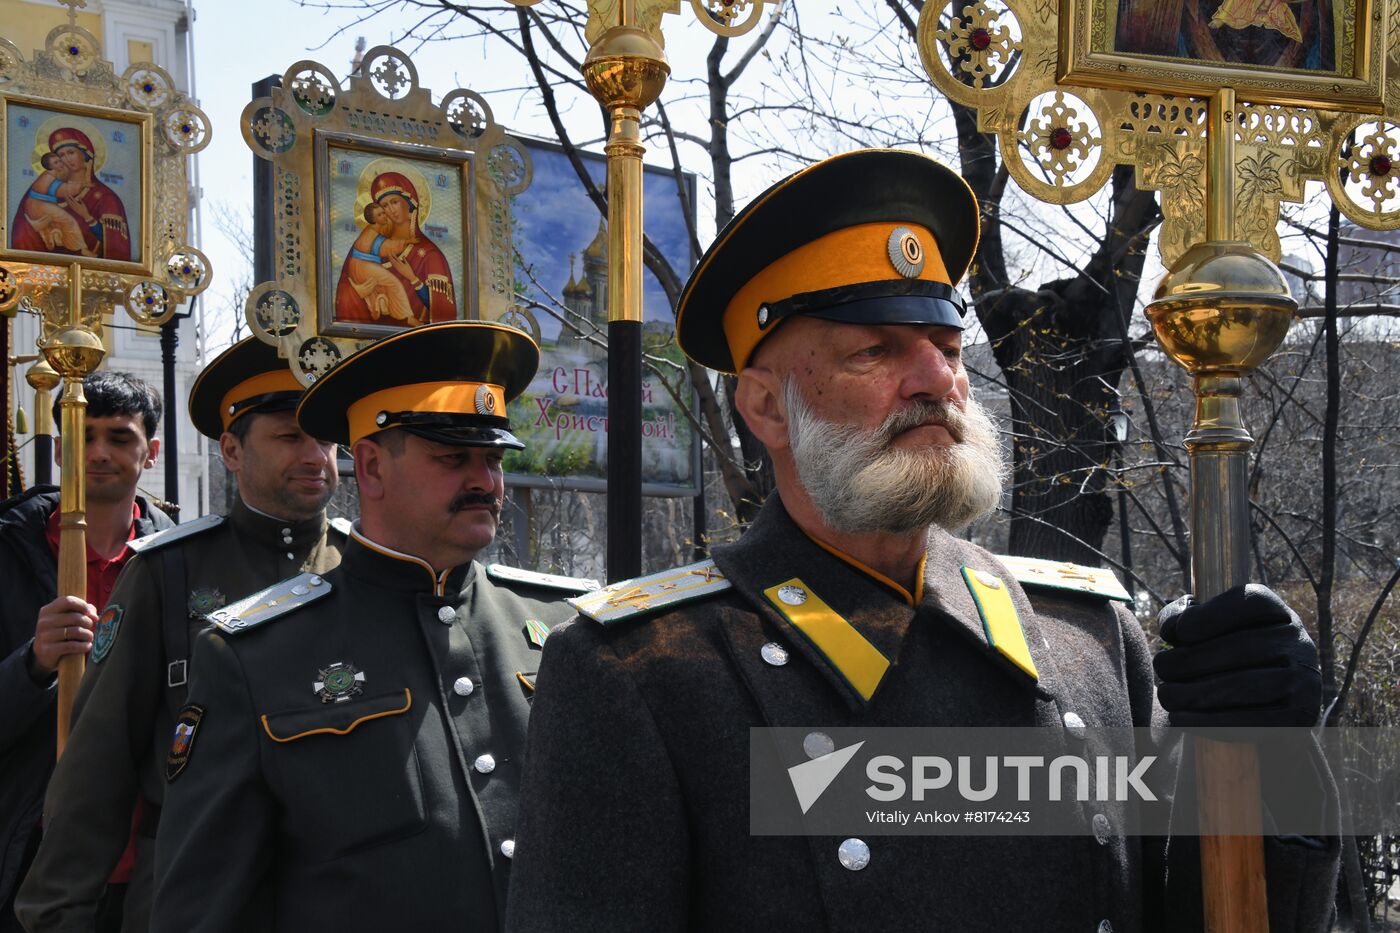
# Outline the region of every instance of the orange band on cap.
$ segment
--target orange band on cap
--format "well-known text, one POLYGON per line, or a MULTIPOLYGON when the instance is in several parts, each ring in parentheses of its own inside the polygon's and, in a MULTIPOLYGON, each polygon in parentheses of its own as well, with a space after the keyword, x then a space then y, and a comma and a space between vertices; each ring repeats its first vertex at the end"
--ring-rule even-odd
MULTIPOLYGON (((273 371, 261 373, 237 384, 224 395, 220 404, 220 414, 224 430, 228 430, 235 417, 231 410, 237 404, 252 397, 277 392, 290 392, 301 393, 305 389, 296 379, 288 368, 283 367, 273 371)), ((239 416, 248 412, 238 412, 239 416)))
POLYGON ((454 381, 424 383, 396 386, 373 393, 350 405, 347 415, 350 443, 395 425, 379 425, 375 419, 380 412, 427 412, 506 417, 506 403, 503 386, 485 383, 454 381))
POLYGON ((856 225, 831 232, 784 255, 763 269, 738 291, 725 309, 722 326, 734 361, 735 373, 743 369, 755 347, 782 319, 771 320, 762 328, 757 321, 760 305, 784 300, 800 294, 865 283, 904 279, 889 257, 889 240, 895 228, 904 227, 915 233, 923 250, 924 262, 919 274, 908 280, 932 281, 952 285, 934 237, 926 227, 914 223, 882 222, 856 225))

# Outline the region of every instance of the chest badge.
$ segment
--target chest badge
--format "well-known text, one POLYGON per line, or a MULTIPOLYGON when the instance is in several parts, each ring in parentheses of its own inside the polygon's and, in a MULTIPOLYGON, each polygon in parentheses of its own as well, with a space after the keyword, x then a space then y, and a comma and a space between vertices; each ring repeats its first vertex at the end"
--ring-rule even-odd
POLYGON ((177 717, 167 762, 166 776, 168 783, 174 782, 184 771, 190 760, 198 728, 206 709, 198 705, 191 704, 184 707, 177 717))
POLYGON ((100 663, 110 651, 115 641, 123 614, 122 606, 114 603, 107 606, 99 617, 94 630, 94 637, 92 651, 90 656, 93 663, 100 663))
POLYGON ((188 611, 191 618, 198 619, 204 619, 212 612, 225 606, 227 601, 225 596, 215 587, 194 589, 190 594, 188 601, 188 611))
POLYGON ((361 693, 366 675, 351 664, 342 662, 335 662, 322 669, 318 670, 317 679, 313 684, 313 689, 323 703, 343 702, 361 693))

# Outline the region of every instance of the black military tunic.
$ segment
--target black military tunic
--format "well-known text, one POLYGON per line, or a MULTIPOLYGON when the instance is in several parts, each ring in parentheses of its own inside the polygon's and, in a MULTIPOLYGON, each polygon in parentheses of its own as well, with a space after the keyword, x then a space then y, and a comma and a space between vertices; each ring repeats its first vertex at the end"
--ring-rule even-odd
MULTIPOLYGON (((749 752, 751 727, 1037 726, 1067 734, 1078 728, 1147 726, 1158 716, 1146 638, 1131 614, 1100 596, 1041 589, 1026 592, 998 558, 940 531, 931 532, 921 591, 911 594, 822 548, 795 526, 775 494, 738 545, 716 551, 715 562, 731 586, 691 603, 603 624, 585 618, 557 629, 548 641, 531 728, 508 927, 511 933, 668 933, 672 931, 1028 930, 1097 933, 1199 929, 1199 901, 1186 896, 1199 869, 1192 841, 1169 854, 1158 841, 1124 836, 1113 813, 1098 813, 1097 833, 1071 837, 883 836, 859 840, 864 852, 843 852, 840 837, 752 836, 749 824, 749 752), (765 593, 795 579, 853 626, 888 663, 873 690, 863 671, 843 670, 806 638, 765 593), (962 568, 1006 583, 1037 675, 1034 679, 990 645, 962 568), (1177 872, 1170 891, 1165 883, 1168 860, 1177 872)), ((1327 912, 1337 850, 1267 841, 1274 932, 1320 929, 1327 912)), ((673 593, 695 583, 680 579, 666 582, 673 593)))
POLYGON ((573 615, 562 599, 588 588, 556 578, 488 569, 475 562, 438 574, 418 558, 384 549, 354 533, 340 568, 324 577, 280 584, 252 610, 216 621, 197 647, 185 732, 169 757, 170 784, 159 838, 157 899, 153 929, 178 933, 237 929, 230 919, 260 882, 272 887, 275 931, 303 931, 343 925, 362 930, 402 929, 496 931, 503 920, 527 720, 544 630, 573 615), (300 599, 310 603, 283 614, 280 606, 300 599))
POLYGON ((118 580, 108 603, 75 705, 73 730, 52 778, 45 802, 45 836, 33 866, 18 895, 17 912, 31 930, 90 933, 99 896, 130 838, 133 810, 139 794, 146 808, 137 836, 136 864, 126 898, 127 926, 143 930, 148 922, 153 883, 155 833, 165 789, 164 769, 176 712, 185 700, 189 648, 210 612, 301 570, 326 572, 338 563, 347 538, 340 519, 332 525, 323 513, 302 522, 285 522, 249 508, 239 499, 226 519, 208 515, 144 540, 118 580))

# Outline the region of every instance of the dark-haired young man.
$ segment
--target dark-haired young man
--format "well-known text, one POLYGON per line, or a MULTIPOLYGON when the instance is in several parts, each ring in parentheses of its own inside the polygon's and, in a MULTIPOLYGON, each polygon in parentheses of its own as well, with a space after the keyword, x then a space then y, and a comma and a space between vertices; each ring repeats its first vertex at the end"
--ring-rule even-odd
POLYGON ((87 588, 86 597, 56 596, 60 508, 58 487, 37 486, 0 504, 0 575, 4 580, 4 598, 0 600, 0 755, 0 903, 0 931, 18 930, 12 906, 15 892, 38 843, 42 801, 55 758, 56 671, 60 657, 91 651, 98 607, 104 605, 120 571, 133 552, 127 544, 134 539, 171 526, 170 519, 136 493, 141 473, 155 465, 161 443, 154 435, 162 413, 162 400, 154 388, 128 373, 105 371, 91 374, 83 381, 87 405, 85 417, 87 588))
MULTIPOLYGON (((143 541, 102 612, 88 669, 75 704, 73 729, 44 805, 45 838, 16 899, 16 911, 29 931, 91 931, 111 899, 103 896, 135 830, 134 861, 119 920, 122 931, 146 931, 149 921, 155 833, 163 803, 165 758, 177 711, 184 705, 190 645, 210 612, 300 571, 325 572, 338 564, 346 535, 326 518, 325 506, 337 485, 334 443, 323 443, 298 429, 293 412, 303 390, 275 349, 249 337, 206 365, 192 388, 189 409, 195 428, 218 443, 226 466, 238 478, 239 496, 227 518, 205 516, 143 541)), ((256 916, 239 918, 239 929, 260 929, 256 916)))

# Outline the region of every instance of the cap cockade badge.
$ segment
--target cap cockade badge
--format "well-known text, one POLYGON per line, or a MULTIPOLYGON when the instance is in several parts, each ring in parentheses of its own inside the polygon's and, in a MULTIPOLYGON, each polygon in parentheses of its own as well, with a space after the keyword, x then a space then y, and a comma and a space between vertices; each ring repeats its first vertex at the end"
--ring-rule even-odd
POLYGON ((896 271, 905 278, 917 278, 922 272, 925 262, 925 252, 917 234, 908 227, 900 226, 891 231, 887 246, 888 256, 896 271))
POLYGON ((475 395, 475 406, 477 414, 486 415, 496 415, 496 398, 488 386, 482 385, 477 388, 475 395))

